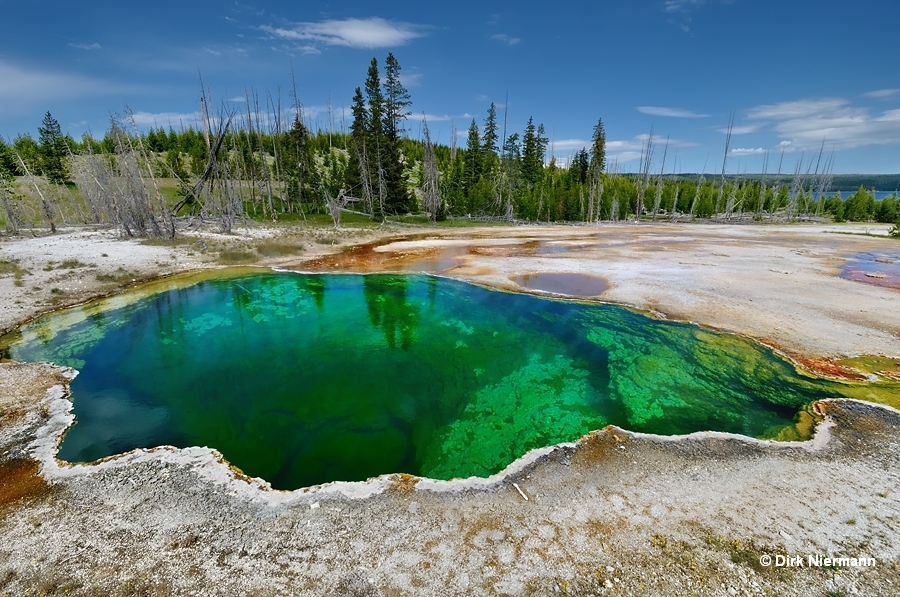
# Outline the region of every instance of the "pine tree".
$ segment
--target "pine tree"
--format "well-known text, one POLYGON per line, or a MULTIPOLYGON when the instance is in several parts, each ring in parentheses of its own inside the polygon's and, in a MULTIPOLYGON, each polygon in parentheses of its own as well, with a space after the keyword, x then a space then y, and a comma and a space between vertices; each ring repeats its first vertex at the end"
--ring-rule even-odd
POLYGON ((411 104, 410 96, 400 80, 400 66, 393 54, 389 53, 385 61, 384 104, 383 127, 385 144, 382 164, 385 186, 385 209, 390 213, 397 214, 413 210, 414 206, 404 174, 400 145, 401 121, 409 115, 408 109, 411 104))
POLYGON ((18 169, 18 167, 15 161, 12 148, 4 142, 2 138, 0 138, 0 179, 5 180, 11 180, 18 169))
POLYGON ((543 124, 536 128, 530 116, 525 130, 522 145, 522 165, 521 169, 523 177, 527 182, 533 185, 540 179, 543 169, 544 158, 547 140, 544 136, 544 131, 543 124))
POLYGON ((381 220, 383 216, 386 198, 386 189, 383 159, 385 153, 384 128, 384 99, 381 88, 380 76, 377 59, 373 57, 367 72, 367 77, 364 85, 368 104, 366 134, 366 152, 369 178, 373 189, 373 204, 372 213, 374 219, 381 220))
POLYGON ((318 179, 310 141, 310 135, 298 112, 295 118, 293 126, 286 134, 282 145, 287 158, 285 165, 285 173, 287 177, 289 198, 301 202, 313 202, 318 208, 318 179))
POLYGON ((48 111, 45 115, 42 125, 39 129, 39 148, 38 159, 41 173, 52 183, 59 184, 67 184, 71 182, 71 176, 66 163, 69 150, 59 124, 48 111))
POLYGON ((604 127, 602 119, 598 119, 598 123, 594 127, 590 160, 591 160, 591 170, 595 176, 605 172, 606 166, 606 139, 604 127))
POLYGON ((423 205, 425 210, 430 216, 433 222, 446 219, 446 214, 440 194, 439 185, 439 173, 432 143, 427 124, 423 119, 424 147, 422 177, 423 205))
POLYGON ((366 208, 372 216, 372 207, 371 202, 372 188, 364 186, 363 180, 370 180, 368 176, 368 165, 366 161, 366 151, 367 129, 369 116, 362 93, 361 88, 356 87, 352 102, 351 111, 353 118, 350 128, 349 160, 344 179, 345 190, 349 195, 363 198, 366 204, 366 208))
POLYGON ((467 196, 471 194, 472 190, 477 182, 481 173, 481 164, 482 160, 479 130, 475 120, 473 119, 468 130, 467 145, 465 157, 465 192, 467 196))
POLYGON ((498 149, 497 145, 498 139, 498 127, 496 117, 496 108, 493 102, 489 106, 488 114, 485 120, 481 146, 485 155, 491 155, 496 156, 498 149))

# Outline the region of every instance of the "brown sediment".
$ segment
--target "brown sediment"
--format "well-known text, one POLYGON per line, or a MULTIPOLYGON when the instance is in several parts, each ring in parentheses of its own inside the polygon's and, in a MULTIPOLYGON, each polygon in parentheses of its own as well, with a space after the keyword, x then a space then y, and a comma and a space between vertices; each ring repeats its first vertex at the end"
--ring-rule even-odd
POLYGON ((788 350, 771 339, 763 338, 757 338, 759 342, 782 354, 796 364, 817 375, 842 381, 868 381, 868 376, 856 368, 845 365, 839 360, 822 357, 808 357, 793 351, 788 350))
POLYGON ((851 381, 865 381, 869 378, 864 374, 855 369, 842 365, 838 362, 825 358, 809 358, 794 354, 789 354, 790 358, 804 367, 818 374, 837 379, 851 381))
POLYGON ((392 484, 389 488, 395 492, 404 493, 409 493, 414 491, 421 478, 416 476, 404 473, 392 475, 392 484))
POLYGON ((604 293, 609 287, 608 281, 603 278, 586 274, 558 272, 539 272, 535 273, 523 274, 511 276, 510 280, 522 287, 531 290, 538 290, 558 294, 581 297, 595 297, 604 293))
POLYGON ((36 460, 29 458, 16 458, 0 462, 0 511, 24 498, 43 496, 49 491, 50 487, 46 480, 40 475, 40 463, 36 460))

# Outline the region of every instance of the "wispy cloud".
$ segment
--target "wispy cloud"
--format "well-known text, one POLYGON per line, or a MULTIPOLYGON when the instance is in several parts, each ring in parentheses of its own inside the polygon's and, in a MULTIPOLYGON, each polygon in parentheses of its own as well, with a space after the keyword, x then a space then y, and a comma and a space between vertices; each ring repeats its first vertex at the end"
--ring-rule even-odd
POLYGON ((847 100, 839 98, 828 98, 824 99, 809 99, 757 106, 748 111, 747 118, 756 119, 764 119, 785 120, 802 118, 820 114, 833 113, 846 107, 847 100))
POLYGON ((675 108, 650 106, 638 106, 637 110, 643 113, 656 116, 680 118, 705 118, 709 116, 706 114, 700 114, 687 110, 675 108))
POLYGON ((81 43, 69 43, 69 46, 77 49, 86 50, 99 50, 103 47, 98 43, 85 44, 81 43))
POLYGON ((591 140, 575 139, 564 139, 560 140, 555 140, 551 142, 551 149, 557 153, 564 154, 579 151, 583 148, 590 148, 592 144, 591 140))
POLYGON ((467 133, 466 125, 473 118, 472 114, 466 113, 454 115, 444 114, 413 113, 406 118, 411 121, 420 121, 424 119, 428 122, 457 122, 461 123, 458 134, 466 135, 467 133))
POLYGON ((667 0, 664 4, 664 12, 681 12, 686 10, 693 6, 703 4, 705 0, 667 0))
POLYGON ((312 42, 311 47, 318 45, 339 46, 364 49, 382 48, 403 45, 426 34, 423 26, 399 21, 390 21, 377 17, 363 19, 353 18, 341 20, 328 20, 316 23, 310 22, 295 23, 287 27, 261 26, 261 30, 278 39, 294 41, 312 42))
MULTIPOLYGON (((666 20, 671 24, 679 28, 685 33, 693 37, 693 33, 690 25, 692 20, 691 13, 697 8, 702 5, 712 3, 707 0, 666 0, 663 4, 663 12, 671 16, 666 20)), ((713 2, 721 4, 731 4, 735 0, 713 0, 713 2)))
POLYGON ((182 124, 186 126, 197 126, 201 121, 201 116, 199 111, 186 113, 170 112, 159 112, 155 113, 149 112, 141 111, 132 113, 133 121, 138 128, 144 129, 149 127, 170 126, 177 128, 182 124))
MULTIPOLYGON (((755 132, 759 129, 761 125, 744 125, 740 126, 733 126, 730 133, 739 135, 742 134, 747 134, 755 132)), ((716 129, 721 133, 726 134, 729 132, 727 128, 716 129)))
POLYGON ((24 109, 30 109, 36 104, 45 103, 50 100, 58 102, 62 100, 96 97, 112 93, 120 93, 136 90, 135 86, 113 83, 100 79, 60 71, 42 70, 38 68, 21 66, 0 60, 0 103, 8 113, 16 113, 24 109))
POLYGON ((504 43, 508 45, 515 45, 521 42, 523 40, 517 37, 513 37, 503 33, 491 35, 491 39, 504 43))
POLYGON ((735 148, 730 151, 731 154, 736 156, 747 155, 752 155, 763 154, 767 152, 765 148, 760 147, 758 148, 735 148))
POLYGON ((400 78, 401 83, 406 87, 416 87, 420 85, 423 77, 423 73, 401 73, 400 78))
MULTIPOLYGON (((641 159, 650 135, 646 134, 641 134, 630 139, 609 141, 606 145, 607 153, 607 163, 612 164, 622 164, 641 159)), ((662 148, 667 142, 670 149, 674 147, 689 147, 696 146, 696 143, 673 138, 666 139, 660 136, 653 135, 653 154, 656 159, 662 155, 662 148)))
POLYGON ((758 106, 748 112, 748 118, 771 121, 777 133, 790 148, 799 150, 819 148, 823 142, 841 149, 877 144, 900 143, 900 109, 893 109, 873 114, 869 109, 851 105, 849 100, 841 98, 825 98, 821 99, 809 99, 758 106))
POLYGON ((885 89, 873 91, 862 94, 864 97, 879 98, 879 99, 884 98, 892 97, 892 96, 900 94, 900 89, 893 88, 895 89, 885 89))

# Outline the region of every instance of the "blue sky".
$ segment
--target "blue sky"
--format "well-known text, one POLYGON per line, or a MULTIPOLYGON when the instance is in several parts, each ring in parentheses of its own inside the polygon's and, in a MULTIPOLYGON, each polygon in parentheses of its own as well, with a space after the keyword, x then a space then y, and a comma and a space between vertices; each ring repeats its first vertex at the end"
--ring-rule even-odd
POLYGON ((506 111, 508 133, 522 131, 529 116, 544 124, 555 155, 562 161, 589 142, 593 125, 602 117, 607 132, 609 164, 623 171, 637 171, 641 146, 652 129, 656 145, 654 171, 662 167, 662 148, 668 138, 666 172, 720 171, 728 121, 735 114, 728 172, 761 172, 767 151, 770 172, 776 169, 783 153, 782 171, 793 172, 799 159, 805 170, 824 144, 826 157, 833 151, 835 173, 900 173, 900 2, 893 0, 609 0, 561 3, 495 2, 355 2, 158 0, 154 2, 0 0, 0 135, 11 141, 19 133, 35 134, 45 111, 50 110, 65 130, 77 138, 87 129, 102 137, 111 113, 131 108, 139 125, 178 126, 197 124, 200 72, 216 106, 245 112, 244 93, 255 91, 263 107, 270 96, 290 107, 293 70, 306 119, 313 128, 341 127, 341 113, 349 106, 355 86, 362 86, 370 59, 395 53, 413 102, 408 134, 419 136, 421 115, 426 114, 433 139, 449 144, 453 127, 463 136, 473 116, 481 126, 491 101, 496 102, 501 122, 506 111))

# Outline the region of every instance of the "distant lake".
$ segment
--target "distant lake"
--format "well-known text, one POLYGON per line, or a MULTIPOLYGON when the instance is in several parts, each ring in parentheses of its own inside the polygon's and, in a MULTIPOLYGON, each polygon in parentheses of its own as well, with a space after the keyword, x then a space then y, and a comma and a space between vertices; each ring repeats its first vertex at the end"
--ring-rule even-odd
MULTIPOLYGON (((875 191, 875 200, 879 201, 887 197, 892 196, 897 193, 900 198, 900 194, 896 191, 875 191)), ((839 191, 842 201, 856 194, 856 190, 852 191, 839 191)), ((830 191, 823 194, 827 198, 832 197, 838 193, 837 191, 830 191)), ((813 193, 816 198, 820 197, 820 193, 813 193)))

